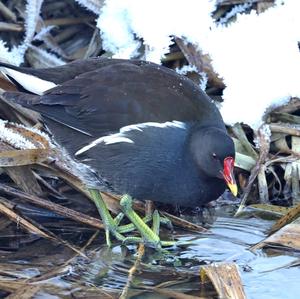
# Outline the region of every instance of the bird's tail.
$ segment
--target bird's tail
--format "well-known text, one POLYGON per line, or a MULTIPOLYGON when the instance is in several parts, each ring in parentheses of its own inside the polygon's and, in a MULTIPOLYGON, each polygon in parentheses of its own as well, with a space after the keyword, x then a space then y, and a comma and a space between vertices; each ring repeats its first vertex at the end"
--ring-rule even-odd
POLYGON ((19 104, 24 107, 31 108, 31 106, 37 104, 40 98, 38 95, 35 95, 22 92, 14 91, 4 91, 1 96, 7 102, 11 104, 19 104))
MULTIPOLYGON (((5 79, 7 84, 10 83, 10 85, 14 86, 15 90, 26 91, 38 95, 42 95, 46 91, 52 88, 56 87, 56 84, 50 81, 45 80, 34 75, 30 73, 30 69, 19 67, 12 65, 6 63, 0 62, 0 73, 3 75, 0 77, 5 79)), ((2 88, 0 82, 0 88, 2 88)), ((6 90, 8 89, 3 89, 6 90)))

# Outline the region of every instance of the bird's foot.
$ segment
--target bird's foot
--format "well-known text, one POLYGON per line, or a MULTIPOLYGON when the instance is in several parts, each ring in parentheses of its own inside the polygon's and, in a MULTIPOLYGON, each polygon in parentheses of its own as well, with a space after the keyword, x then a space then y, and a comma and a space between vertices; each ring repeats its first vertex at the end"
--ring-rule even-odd
MULTIPOLYGON (((122 234, 132 232, 137 229, 133 223, 128 223, 130 224, 126 224, 124 225, 118 226, 117 231, 122 234)), ((152 215, 148 215, 144 217, 143 216, 142 220, 145 224, 149 223, 152 219, 152 215)), ((120 214, 124 215, 124 213, 120 213, 119 216, 120 214)))
MULTIPOLYGON (((162 246, 172 246, 176 243, 173 241, 161 241, 159 235, 160 222, 161 220, 158 211, 154 211, 152 218, 153 223, 152 226, 152 230, 143 220, 132 208, 132 198, 128 195, 124 195, 121 199, 120 203, 122 210, 135 227, 141 234, 141 238, 129 237, 125 238, 124 243, 130 243, 143 242, 148 246, 153 247, 160 250, 162 246)), ((147 220, 150 218, 146 216, 147 220)), ((151 221, 151 216, 150 219, 151 221)))
POLYGON ((165 246, 172 246, 177 243, 173 241, 161 241, 159 237, 159 233, 160 223, 164 223, 168 224, 169 220, 165 218, 160 218, 158 211, 154 211, 153 216, 146 216, 142 219, 132 208, 132 198, 128 195, 124 195, 121 200, 120 203, 123 213, 119 214, 113 219, 98 189, 89 189, 92 198, 97 208, 100 215, 105 228, 106 242, 108 246, 112 246, 111 245, 110 235, 112 234, 115 238, 123 243, 145 243, 145 245, 158 249, 160 249, 165 246), (122 234, 135 230, 133 229, 137 229, 140 233, 141 237, 132 237, 130 236, 126 237, 122 234), (125 214, 131 222, 131 224, 120 226, 119 225, 122 220, 125 214), (152 221, 152 230, 146 223, 152 221))
MULTIPOLYGON (((136 226, 132 223, 131 223, 123 225, 119 226, 118 225, 117 231, 122 234, 131 232, 135 230, 136 230, 136 226)), ((160 224, 166 225, 169 229, 173 231, 173 228, 172 223, 168 218, 159 216, 159 220, 160 224)), ((153 218, 153 214, 149 215, 147 215, 141 219, 145 224, 147 224, 152 221, 153 218)), ((114 219, 121 217, 123 218, 124 214, 125 213, 121 213, 114 219)), ((120 223, 119 221, 118 224, 120 223)))
POLYGON ((112 217, 98 189, 89 189, 90 194, 97 208, 102 220, 103 224, 105 228, 106 243, 110 248, 111 244, 110 235, 111 233, 117 239, 120 241, 124 242, 126 238, 119 232, 118 231, 118 226, 122 219, 124 215, 120 214, 114 219, 112 217))

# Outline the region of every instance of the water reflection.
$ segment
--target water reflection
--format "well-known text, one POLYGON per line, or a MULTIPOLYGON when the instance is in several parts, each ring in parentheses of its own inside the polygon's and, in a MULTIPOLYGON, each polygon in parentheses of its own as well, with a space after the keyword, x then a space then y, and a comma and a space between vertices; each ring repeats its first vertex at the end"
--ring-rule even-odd
MULTIPOLYGON (((175 231, 175 235, 178 240, 187 244, 177 247, 170 248, 170 255, 162 255, 151 249, 147 249, 141 266, 135 274, 131 290, 131 298, 167 298, 152 292, 145 293, 140 289, 146 286, 150 287, 169 282, 174 282, 170 288, 198 296, 208 295, 212 298, 217 295, 205 286, 205 293, 201 288, 199 281, 199 270, 201 265, 223 261, 234 262, 238 264, 248 298, 259 299, 283 298, 292 299, 297 298, 300 290, 299 282, 300 271, 299 267, 289 268, 284 267, 300 257, 295 253, 266 250, 250 251, 249 247, 265 238, 268 230, 273 222, 255 218, 245 219, 236 219, 224 214, 216 219, 210 228, 211 234, 200 234, 175 231)), ((67 247, 45 240, 38 240, 30 245, 24 245, 25 250, 20 250, 12 254, 4 254, 0 256, 1 268, 1 280, 17 281, 36 278, 39 274, 43 275, 56 269, 61 270, 37 282, 41 287, 35 298, 91 298, 95 296, 99 298, 116 298, 126 283, 128 276, 128 271, 135 262, 136 246, 126 246, 117 245, 110 249, 103 245, 103 241, 98 236, 85 253, 89 258, 79 257, 74 258, 64 266, 65 262, 74 256, 74 252, 67 247), (104 291, 101 296, 98 293, 104 291)))
MULTIPOLYGON (((180 262, 181 266, 174 266, 174 261, 158 257, 155 252, 147 251, 147 259, 134 282, 137 287, 143 285, 156 285, 165 281, 175 280, 179 281, 190 280, 189 284, 185 283, 185 287, 181 286, 181 290, 193 291, 199 295, 199 281, 195 284, 195 279, 198 275, 200 266, 207 263, 214 262, 228 261, 235 262, 239 265, 248 298, 296 298, 300 288, 297 278, 300 274, 299 268, 285 269, 278 269, 279 266, 284 266, 297 258, 289 255, 268 256, 265 251, 260 250, 252 253, 248 248, 265 238, 265 233, 273 222, 253 218, 249 219, 237 219, 229 217, 219 217, 211 228, 212 235, 190 234, 181 234, 177 231, 177 238, 181 241, 189 241, 193 243, 182 248, 173 248, 172 253, 180 262), (289 295, 283 285, 289 288, 289 295)), ((130 250, 126 250, 120 246, 115 246, 111 252, 101 247, 92 262, 85 268, 83 279, 99 286, 112 287, 122 289, 127 279, 127 270, 132 266, 134 259, 130 250), (103 256, 103 251, 107 252, 103 256)), ((160 298, 157 294, 155 298, 160 298)))

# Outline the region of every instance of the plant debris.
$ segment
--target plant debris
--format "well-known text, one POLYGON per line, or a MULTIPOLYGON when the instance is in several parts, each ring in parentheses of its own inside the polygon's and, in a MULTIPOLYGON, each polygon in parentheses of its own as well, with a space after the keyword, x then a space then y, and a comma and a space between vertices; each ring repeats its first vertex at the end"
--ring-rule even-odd
MULTIPOLYGON (((6 217, 0 217, 0 228, 9 235, 13 232, 19 232, 19 226, 27 232, 19 245, 9 240, 9 246, 0 245, 7 250, 18 250, 24 244, 31 244, 42 237, 71 251, 69 260, 46 267, 39 274, 29 278, 14 276, 15 281, 11 281, 11 268, 5 269, 4 265, 0 263, 0 289, 7 298, 31 298, 40 292, 41 286, 35 283, 52 278, 59 274, 70 273, 71 262, 78 255, 88 260, 85 250, 98 235, 98 230, 102 230, 103 226, 85 188, 64 157, 46 135, 38 114, 18 106, 11 106, 2 99, 0 103, 0 164, 1 170, 0 197, 0 213, 6 217), (89 241, 82 245, 84 236, 89 236, 89 241)), ((275 109, 270 108, 264 119, 264 123, 257 131, 240 122, 228 127, 236 148, 236 170, 242 202, 235 215, 248 214, 247 205, 257 217, 258 212, 281 218, 274 225, 271 230, 271 235, 251 248, 253 250, 272 246, 284 250, 299 250, 300 154, 300 102, 298 98, 291 98, 289 102, 275 109), (271 204, 280 207, 274 210, 270 209, 271 204)), ((5 0, 0 2, 0 61, 37 68, 56 66, 78 59, 98 56, 111 57, 113 53, 105 50, 97 18, 105 2, 101 0, 52 1, 34 0, 5 0)), ((212 66, 211 59, 208 54, 204 53, 195 45, 181 37, 173 36, 173 44, 162 61, 163 65, 173 69, 186 69, 186 75, 204 88, 218 106, 222 100, 222 95, 225 85, 222 79, 212 66)), ((221 298, 246 298, 236 264, 212 264, 202 267, 201 277, 209 277, 221 298)), ((233 22, 238 12, 255 8, 259 13, 273 5, 273 1, 252 1, 247 4, 243 1, 227 0, 218 2, 214 17, 224 23, 233 22)), ((147 285, 134 290, 135 294, 150 292, 173 298, 202 298, 170 288, 184 282, 180 280, 153 286, 147 285)), ((205 234, 210 233, 207 229, 187 221, 172 207, 159 206, 161 213, 168 218, 179 230, 199 232, 205 234)), ((103 289, 90 285, 78 285, 72 296, 79 298, 117 298, 121 291, 103 289)), ((143 267, 144 252, 141 244, 136 262, 129 271, 123 291, 123 299, 131 292, 130 288, 135 286, 135 278, 139 273, 139 267, 143 267)), ((103 194, 104 199, 112 212, 116 214, 120 212, 119 198, 108 194, 103 194)), ((0 90, 15 90, 15 86, 0 75, 0 90)), ((134 209, 144 215, 146 209, 143 203, 135 202, 134 209)), ((139 46, 137 58, 147 57, 147 47, 139 46)), ((53 286, 43 282, 43 287, 56 294, 53 286)), ((135 35, 137 41, 142 39, 135 35)))

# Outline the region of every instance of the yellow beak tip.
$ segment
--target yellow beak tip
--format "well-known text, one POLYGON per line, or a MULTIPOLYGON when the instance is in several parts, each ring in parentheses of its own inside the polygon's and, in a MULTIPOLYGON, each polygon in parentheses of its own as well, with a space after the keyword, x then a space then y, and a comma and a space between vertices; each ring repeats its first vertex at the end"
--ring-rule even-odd
POLYGON ((236 184, 232 184, 228 183, 228 187, 233 195, 236 197, 238 193, 238 189, 236 184))

